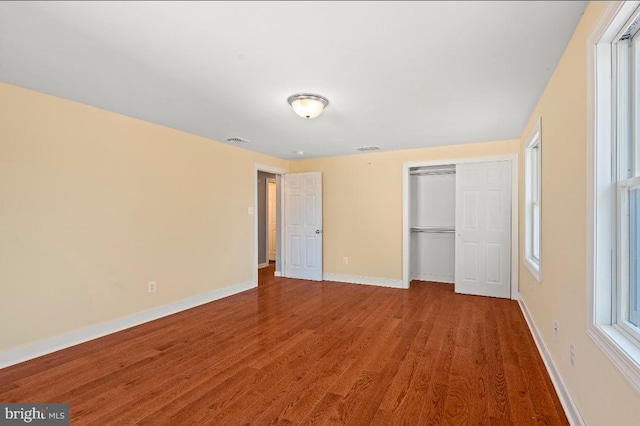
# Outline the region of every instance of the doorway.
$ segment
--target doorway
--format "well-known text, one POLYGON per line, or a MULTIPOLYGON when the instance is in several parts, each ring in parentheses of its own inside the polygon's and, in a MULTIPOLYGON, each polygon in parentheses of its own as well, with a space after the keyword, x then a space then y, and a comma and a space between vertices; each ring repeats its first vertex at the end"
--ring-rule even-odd
POLYGON ((253 279, 254 285, 258 286, 258 270, 263 274, 267 271, 275 276, 281 276, 283 244, 283 230, 282 226, 283 220, 283 204, 282 193, 283 177, 287 172, 287 170, 255 163, 254 168, 254 203, 250 210, 250 214, 253 214, 254 230, 254 256, 253 279), (267 233, 268 227, 268 200, 268 182, 275 182, 275 214, 273 214, 275 221, 275 258, 271 262, 269 258, 267 233))
POLYGON ((258 286, 258 271, 273 270, 273 276, 322 281, 322 180, 320 172, 290 173, 286 170, 255 163, 254 168, 254 205, 249 208, 249 214, 254 216, 254 264, 253 284, 258 286), (275 217, 276 226, 275 237, 275 264, 270 264, 267 259, 266 214, 267 209, 266 198, 266 178, 264 178, 265 188, 265 197, 259 201, 260 189, 263 179, 258 179, 261 172, 274 175, 276 196, 275 217), (264 224, 264 240, 261 239, 259 229, 264 224), (263 258, 259 256, 261 249, 265 254, 263 258), (264 220, 260 219, 262 209, 264 213, 264 220))
MULTIPOLYGON (((271 213, 274 229, 273 236, 275 239, 275 233, 277 213, 276 208, 276 199, 273 199, 277 194, 276 185, 276 175, 265 171, 258 171, 257 176, 257 209, 256 209, 258 224, 258 269, 264 268, 269 266, 270 255, 269 250, 269 226, 271 219, 268 215, 271 213), (269 200, 269 183, 273 183, 273 188, 272 200, 269 200), (273 211, 269 211, 270 201, 273 205, 273 211)), ((276 248, 274 239, 273 244, 273 262, 275 263, 276 248)))

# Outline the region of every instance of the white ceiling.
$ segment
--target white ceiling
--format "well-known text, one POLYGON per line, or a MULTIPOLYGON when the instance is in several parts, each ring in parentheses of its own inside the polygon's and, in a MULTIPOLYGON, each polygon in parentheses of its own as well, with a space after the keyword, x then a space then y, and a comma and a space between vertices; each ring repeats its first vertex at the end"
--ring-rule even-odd
POLYGON ((300 157, 293 152, 302 149, 306 158, 358 153, 353 147, 378 144, 384 151, 518 138, 587 4, 583 1, 539 1, 403 2, 399 1, 311 2, 0 2, 0 80, 221 141, 234 135, 252 141, 242 147, 287 159, 300 157), (287 102, 287 96, 300 92, 319 93, 331 101, 322 116, 308 121, 295 115, 287 102))

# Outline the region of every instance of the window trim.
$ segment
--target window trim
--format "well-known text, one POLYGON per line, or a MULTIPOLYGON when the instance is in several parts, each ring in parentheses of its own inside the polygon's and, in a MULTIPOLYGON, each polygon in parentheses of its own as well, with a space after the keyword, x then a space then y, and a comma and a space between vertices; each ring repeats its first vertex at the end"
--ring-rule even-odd
POLYGON ((538 225, 537 234, 539 253, 541 250, 542 234, 541 230, 542 226, 542 207, 541 203, 542 167, 542 145, 541 118, 538 118, 534 124, 527 140, 525 147, 524 163, 525 207, 524 212, 525 218, 524 248, 523 253, 525 266, 527 267, 538 283, 540 283, 542 278, 541 263, 541 254, 536 258, 533 254, 534 233, 533 220, 533 213, 531 209, 533 195, 532 193, 533 181, 532 150, 537 147, 538 151, 536 169, 537 167, 537 183, 536 188, 537 192, 538 214, 538 225))
POLYGON ((617 186, 612 185, 614 176, 612 136, 615 131, 613 101, 614 92, 611 83, 614 71, 611 43, 616 40, 616 36, 640 5, 640 1, 616 1, 608 4, 587 37, 587 218, 587 298, 586 333, 612 362, 636 391, 640 393, 640 347, 614 322, 617 315, 613 308, 616 301, 613 295, 617 265, 612 261, 616 246, 615 218, 618 193, 617 186))

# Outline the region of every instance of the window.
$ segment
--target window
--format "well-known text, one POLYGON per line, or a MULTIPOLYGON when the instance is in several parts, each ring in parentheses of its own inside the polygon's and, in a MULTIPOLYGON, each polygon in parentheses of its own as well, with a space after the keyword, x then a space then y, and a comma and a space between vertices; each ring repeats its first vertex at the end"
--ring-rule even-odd
POLYGON ((541 184, 541 132, 540 119, 538 119, 532 130, 525 149, 525 238, 524 242, 525 246, 524 254, 525 258, 525 264, 532 273, 536 279, 540 282, 540 251, 541 229, 541 210, 540 206, 541 184))
POLYGON ((614 178, 617 189, 616 206, 617 272, 617 292, 616 323, 640 343, 640 323, 639 319, 640 283, 638 274, 640 265, 638 247, 640 240, 640 149, 639 137, 640 121, 635 112, 640 110, 640 91, 638 87, 640 83, 640 36, 636 33, 640 25, 640 13, 635 13, 628 27, 623 27, 622 35, 613 43, 613 53, 615 57, 614 94, 617 100, 615 112, 615 135, 614 178))
POLYGON ((589 170, 592 178, 589 183, 589 204, 592 209, 588 221, 590 229, 588 252, 588 327, 586 331, 640 393, 640 33, 640 1, 611 3, 589 38, 589 44, 594 46, 592 88, 590 95, 591 143, 589 154, 589 170))

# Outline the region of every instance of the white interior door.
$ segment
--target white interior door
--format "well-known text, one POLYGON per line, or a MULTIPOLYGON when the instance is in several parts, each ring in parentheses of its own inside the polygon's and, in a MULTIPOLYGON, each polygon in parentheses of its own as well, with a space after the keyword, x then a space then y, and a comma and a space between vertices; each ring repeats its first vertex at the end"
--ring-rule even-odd
POLYGON ((269 261, 276 261, 276 184, 275 180, 268 180, 267 183, 267 257, 269 261))
POLYGON ((321 281, 322 277, 322 189, 320 172, 313 172, 309 173, 284 174, 285 209, 284 221, 285 225, 285 252, 284 277, 296 278, 321 281))
POLYGON ((511 163, 507 161, 467 163, 457 165, 456 188, 456 254, 455 291, 459 293, 507 298, 511 296, 511 163))

